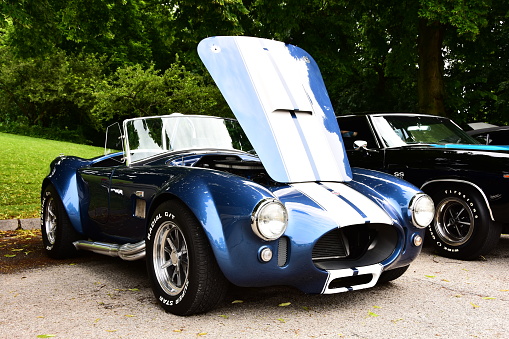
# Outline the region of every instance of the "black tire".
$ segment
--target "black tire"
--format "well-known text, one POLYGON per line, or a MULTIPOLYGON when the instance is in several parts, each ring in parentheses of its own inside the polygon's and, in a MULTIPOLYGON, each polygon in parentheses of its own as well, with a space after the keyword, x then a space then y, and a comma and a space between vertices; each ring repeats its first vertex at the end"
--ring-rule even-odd
POLYGON ((399 278, 400 277, 408 270, 409 266, 409 265, 397 268, 382 272, 382 273, 377 283, 378 284, 383 284, 394 280, 399 278))
POLYGON ((217 264, 208 240, 201 226, 191 211, 179 201, 172 200, 163 203, 156 209, 151 218, 147 235, 147 243, 146 252, 148 273, 154 294, 160 305, 168 312, 184 316, 202 313, 212 309, 223 299, 229 284, 217 264))
POLYGON ((77 255, 77 250, 73 244, 73 242, 80 239, 79 233, 73 228, 59 196, 55 189, 52 185, 48 185, 42 193, 41 198, 41 228, 43 244, 46 252, 51 258, 60 259, 70 258, 77 255))
POLYGON ((486 254, 496 246, 501 234, 501 228, 500 224, 492 222, 486 205, 480 194, 470 187, 450 186, 432 194, 436 209, 435 217, 429 228, 429 237, 438 253, 443 256, 456 259, 467 260, 475 259, 482 255, 486 254))

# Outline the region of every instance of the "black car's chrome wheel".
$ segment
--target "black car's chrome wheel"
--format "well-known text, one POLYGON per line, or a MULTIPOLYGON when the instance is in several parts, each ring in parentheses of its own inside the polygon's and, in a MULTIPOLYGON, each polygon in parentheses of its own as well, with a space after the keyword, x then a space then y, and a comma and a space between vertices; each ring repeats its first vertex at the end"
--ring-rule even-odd
POLYGON ((437 215, 435 229, 439 237, 449 246, 459 246, 465 244, 471 237, 473 233, 475 221, 474 218, 474 212, 465 200, 454 197, 450 197, 442 200, 437 207, 437 215))
POLYGON ((48 255, 54 258, 68 258, 76 255, 77 251, 72 242, 80 239, 79 233, 75 231, 71 224, 70 220, 54 187, 49 184, 43 191, 41 197, 41 229, 43 244, 48 255))
POLYGON ((201 225, 189 209, 182 202, 171 200, 161 204, 152 215, 147 233, 146 245, 147 263, 148 274, 151 281, 154 294, 160 305, 168 312, 179 315, 189 315, 206 312, 216 306, 225 295, 228 284, 221 271, 216 261, 210 245, 201 225))
POLYGON ((434 221, 429 227, 430 238, 439 254, 448 257, 458 259, 469 260, 477 258, 481 255, 486 254, 496 246, 501 233, 501 228, 499 224, 492 222, 487 206, 481 194, 468 186, 452 185, 439 191, 432 192, 431 195, 435 203, 436 209, 434 221))

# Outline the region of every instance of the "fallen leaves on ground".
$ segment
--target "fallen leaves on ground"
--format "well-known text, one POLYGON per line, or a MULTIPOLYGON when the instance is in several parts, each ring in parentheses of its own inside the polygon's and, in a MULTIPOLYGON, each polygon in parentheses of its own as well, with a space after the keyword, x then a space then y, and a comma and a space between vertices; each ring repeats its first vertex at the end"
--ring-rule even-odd
POLYGON ((103 256, 90 252, 84 252, 84 254, 73 259, 58 260, 49 258, 45 252, 43 247, 41 229, 36 229, 26 230, 20 229, 16 230, 0 231, 0 274, 7 274, 21 271, 32 268, 63 264, 73 265, 77 262, 83 262, 95 260, 103 256))

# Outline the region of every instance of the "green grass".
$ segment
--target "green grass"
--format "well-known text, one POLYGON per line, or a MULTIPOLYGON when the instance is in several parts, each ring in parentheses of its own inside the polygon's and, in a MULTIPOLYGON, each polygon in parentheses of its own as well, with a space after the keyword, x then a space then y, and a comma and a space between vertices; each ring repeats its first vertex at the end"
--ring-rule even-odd
POLYGON ((103 154, 103 148, 29 137, 4 133, 0 133, 0 220, 4 219, 21 218, 19 219, 39 217, 40 204, 40 192, 42 180, 49 172, 49 163, 60 154, 71 155, 88 158, 103 154))

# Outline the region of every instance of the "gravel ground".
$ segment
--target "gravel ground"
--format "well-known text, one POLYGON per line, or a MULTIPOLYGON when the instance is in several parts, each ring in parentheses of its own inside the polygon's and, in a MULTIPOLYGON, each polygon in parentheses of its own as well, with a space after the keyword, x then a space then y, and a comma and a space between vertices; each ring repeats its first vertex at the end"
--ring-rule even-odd
POLYGON ((504 235, 497 249, 482 260, 465 262, 435 256, 432 249, 427 247, 404 275, 394 282, 371 289, 333 295, 306 295, 292 288, 280 287, 250 289, 244 288, 232 288, 223 305, 205 315, 180 317, 165 313, 156 303, 149 286, 144 261, 128 262, 85 252, 86 260, 79 259, 74 262, 54 263, 0 274, 0 338, 36 338, 44 337, 67 338, 252 338, 320 338, 507 338, 509 334, 507 311, 509 307, 509 236, 504 235))

